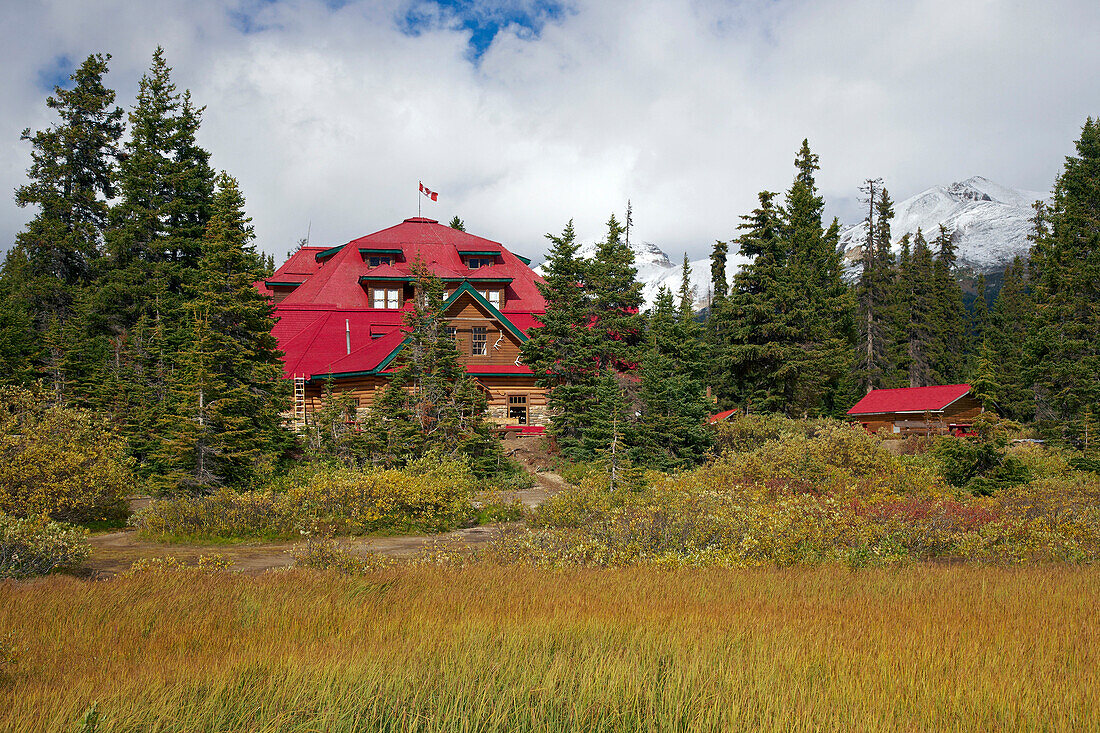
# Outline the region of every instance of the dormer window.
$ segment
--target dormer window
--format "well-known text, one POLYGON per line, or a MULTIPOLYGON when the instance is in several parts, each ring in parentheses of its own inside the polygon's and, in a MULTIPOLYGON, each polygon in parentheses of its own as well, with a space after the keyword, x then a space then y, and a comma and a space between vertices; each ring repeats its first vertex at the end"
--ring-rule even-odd
POLYGON ((489 257, 471 257, 467 258, 468 269, 478 269, 484 267, 488 267, 494 264, 494 259, 489 257))
POLYGON ((400 300, 400 289, 394 288, 372 288, 372 307, 380 309, 396 309, 401 307, 400 300))
POLYGON ((478 290, 477 292, 491 304, 491 305, 499 310, 501 306, 501 290, 478 290))
POLYGON ((373 268, 385 265, 393 265, 392 257, 389 255, 368 255, 368 267, 373 268))

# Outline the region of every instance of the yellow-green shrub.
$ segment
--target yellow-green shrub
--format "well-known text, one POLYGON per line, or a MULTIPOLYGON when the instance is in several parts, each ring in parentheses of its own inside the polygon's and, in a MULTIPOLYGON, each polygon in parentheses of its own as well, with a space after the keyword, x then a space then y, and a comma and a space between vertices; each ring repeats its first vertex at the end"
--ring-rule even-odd
POLYGON ((935 456, 897 456, 884 449, 878 438, 847 426, 821 421, 742 450, 732 451, 694 471, 669 475, 649 474, 645 490, 611 492, 592 474, 586 474, 578 485, 549 499, 532 513, 532 531, 509 532, 489 553, 496 559, 546 566, 602 566, 628 564, 751 566, 765 564, 837 562, 858 566, 891 564, 912 559, 944 558, 986 562, 1060 561, 1089 562, 1100 560, 1100 477, 1071 469, 1063 457, 1040 448, 1011 449, 1014 459, 1042 477, 983 498, 950 487, 935 473, 935 456))
POLYGON ((42 518, 20 518, 0 513, 0 578, 22 578, 45 574, 58 570, 74 569, 87 558, 90 552, 85 530, 42 518))
POLYGON ((370 469, 359 471, 341 468, 296 474, 297 481, 283 484, 281 491, 247 492, 238 493, 226 490, 204 497, 181 497, 156 501, 132 519, 131 523, 148 536, 164 538, 285 538, 295 536, 307 525, 314 526, 319 522, 341 533, 367 533, 385 531, 445 531, 473 519, 475 512, 471 499, 475 479, 467 465, 460 462, 422 459, 403 469, 370 469))
POLYGON ((125 497, 133 491, 132 459, 127 456, 125 443, 90 412, 46 403, 44 397, 19 387, 1 387, 0 392, 0 512, 23 516, 47 515, 58 520, 77 522, 117 518, 126 514, 125 497))

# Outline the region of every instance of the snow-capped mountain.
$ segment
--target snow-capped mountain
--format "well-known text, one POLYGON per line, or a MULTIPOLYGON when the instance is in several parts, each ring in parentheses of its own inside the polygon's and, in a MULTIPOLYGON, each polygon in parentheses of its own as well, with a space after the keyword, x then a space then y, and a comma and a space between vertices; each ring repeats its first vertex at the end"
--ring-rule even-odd
MULTIPOLYGON (((1018 255, 1026 255, 1030 246, 1028 235, 1032 229, 1033 201, 1048 199, 1050 194, 1007 187, 980 176, 975 177, 946 186, 935 186, 896 204, 891 230, 895 251, 900 250, 899 242, 906 233, 914 235, 919 227, 929 242, 937 236, 940 223, 954 234, 959 266, 983 274, 1002 270, 1018 255)), ((857 270, 867 231, 866 222, 842 229, 840 243, 850 267, 857 270)))
MULTIPOLYGON (((642 292, 646 309, 655 303, 658 292, 662 286, 667 287, 677 298, 681 282, 682 259, 673 263, 663 250, 655 244, 648 242, 630 244, 635 256, 635 265, 638 271, 637 278, 643 285, 642 292)), ((710 278, 710 259, 706 258, 689 262, 691 271, 690 280, 694 293, 695 306, 697 310, 708 305, 711 285, 710 278)), ((732 281, 733 275, 741 265, 747 263, 748 259, 733 251, 727 258, 727 280, 732 281)), ((594 243, 582 245, 577 252, 579 257, 592 258, 597 248, 594 243)), ((539 265, 535 270, 539 275, 543 274, 543 266, 539 265)))
MULTIPOLYGON (((1006 187, 981 176, 975 176, 964 181, 931 188, 896 204, 892 228, 895 250, 899 250, 901 237, 906 233, 915 234, 919 227, 931 244, 941 223, 954 233, 959 266, 980 273, 1001 272, 1016 256, 1028 253, 1033 201, 1049 199, 1049 194, 1006 187)), ((639 280, 642 284, 646 307, 651 307, 661 286, 667 287, 675 294, 680 290, 681 262, 673 262, 659 246, 650 242, 632 243, 639 280)), ((854 278, 859 271, 862 246, 866 238, 866 224, 862 222, 842 228, 840 244, 846 260, 847 276, 854 278)), ((710 287, 710 260, 706 258, 690 262, 696 309, 709 305, 710 287)), ((730 251, 727 262, 727 281, 732 283, 736 271, 750 260, 736 251, 730 251)), ((585 244, 578 250, 578 256, 593 257, 596 244, 585 244)), ((534 269, 542 275, 542 265, 534 269)), ((736 242, 730 242, 731 250, 736 247, 736 242)))

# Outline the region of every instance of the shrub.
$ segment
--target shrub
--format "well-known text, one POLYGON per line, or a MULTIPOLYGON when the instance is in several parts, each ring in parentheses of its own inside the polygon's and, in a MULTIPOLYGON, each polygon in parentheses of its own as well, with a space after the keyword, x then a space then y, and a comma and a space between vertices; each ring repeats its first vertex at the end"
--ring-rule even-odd
POLYGON ((47 515, 57 520, 79 522, 119 518, 126 514, 125 497, 133 491, 132 459, 127 456, 124 442, 109 430, 102 421, 89 412, 49 404, 39 395, 20 387, 2 387, 0 391, 0 512, 23 516, 47 515))
POLYGON ((944 453, 898 456, 884 449, 878 438, 840 424, 817 420, 786 431, 783 437, 725 455, 693 471, 668 475, 650 473, 642 490, 610 492, 598 473, 585 473, 579 484, 553 497, 532 512, 529 530, 507 531, 486 555, 491 559, 552 567, 651 564, 666 566, 749 566, 836 562, 852 567, 893 565, 921 558, 1010 563, 1030 561, 1093 562, 1100 560, 1100 481, 1093 475, 1073 470, 1063 454, 1032 446, 1004 450, 991 441, 973 443, 951 439, 939 443, 962 465, 980 465, 985 472, 960 473, 966 487, 982 486, 981 481, 1001 481, 994 496, 979 496, 955 489, 937 474, 944 453))
POLYGON ((372 469, 359 471, 342 468, 294 473, 294 480, 281 482, 279 491, 237 493, 227 489, 205 497, 183 497, 154 501, 148 508, 131 519, 131 523, 145 535, 160 538, 286 538, 296 536, 301 528, 321 521, 340 533, 400 532, 408 531, 441 532, 477 519, 471 496, 476 481, 466 463, 421 459, 402 469, 372 469))
POLYGON ((212 495, 195 497, 185 496, 153 501, 149 507, 132 518, 130 523, 147 536, 162 538, 258 538, 275 539, 294 535, 298 531, 301 515, 290 504, 273 493, 263 492, 235 492, 229 489, 222 489, 212 495))
POLYGON ((0 578, 23 578, 46 574, 58 570, 72 570, 81 564, 91 554, 84 530, 42 518, 21 518, 0 514, 0 578))
POLYGON ((948 483, 957 487, 966 488, 975 494, 988 495, 1001 488, 1030 481, 1031 475, 1024 463, 1014 456, 1008 455, 1003 445, 997 442, 984 440, 975 441, 952 437, 945 437, 936 444, 932 452, 940 460, 940 473, 948 483))

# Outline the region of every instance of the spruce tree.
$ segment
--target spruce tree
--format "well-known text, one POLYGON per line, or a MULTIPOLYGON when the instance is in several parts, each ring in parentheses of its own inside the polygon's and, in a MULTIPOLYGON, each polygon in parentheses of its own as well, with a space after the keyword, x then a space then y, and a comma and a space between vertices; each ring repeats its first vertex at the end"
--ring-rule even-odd
POLYGON ((443 313, 444 289, 442 281, 431 273, 418 258, 411 267, 415 283, 413 306, 405 315, 404 329, 407 335, 398 358, 399 365, 371 408, 368 428, 374 442, 374 460, 385 465, 402 465, 429 453, 442 456, 468 460, 474 472, 482 477, 499 471, 503 460, 499 443, 492 435, 485 416, 486 404, 485 396, 461 364, 460 355, 448 331, 443 313))
POLYGON ((1032 372, 1027 355, 1027 341, 1032 329, 1031 322, 1034 315, 1034 303, 1027 287, 1027 265, 1021 258, 1016 258, 1005 271, 1002 287, 994 301, 984 339, 992 352, 993 376, 990 382, 995 385, 993 396, 1001 416, 1020 421, 1033 421, 1035 414, 1035 401, 1032 386, 1032 372))
POLYGON ((1031 254, 1030 283, 1036 307, 1028 342, 1029 358, 1034 365, 1033 389, 1036 396, 1036 418, 1053 432, 1059 432, 1074 442, 1082 435, 1083 415, 1100 413, 1100 120, 1086 119, 1076 146, 1076 155, 1066 157, 1064 168, 1055 185, 1053 202, 1046 216, 1048 226, 1041 227, 1031 254))
POLYGON ((857 363, 859 385, 865 393, 872 389, 897 386, 905 379, 898 369, 900 358, 898 351, 900 339, 895 285, 896 265, 891 248, 891 221, 894 213, 891 198, 879 179, 868 180, 864 189, 868 194, 867 238, 863 250, 863 268, 857 288, 859 342, 857 363))
POLYGON ((795 297, 794 305, 802 322, 797 342, 801 351, 800 370, 787 412, 791 415, 833 413, 844 400, 839 397, 850 371, 852 328, 850 317, 852 306, 849 289, 843 281, 839 241, 839 223, 835 218, 827 229, 822 225, 825 203, 816 186, 816 172, 819 168, 819 157, 810 150, 808 140, 804 139, 795 160, 796 176, 787 194, 784 212, 786 237, 789 241, 790 257, 787 287, 795 293, 802 292, 802 298, 795 297))
POLYGON ((906 316, 907 326, 904 335, 909 387, 931 386, 934 382, 934 360, 939 352, 937 322, 938 311, 937 294, 934 279, 934 262, 932 254, 922 231, 918 228, 915 238, 907 276, 909 284, 905 294, 907 299, 906 316))
POLYGON ((710 365, 709 383, 720 406, 729 407, 735 399, 733 385, 734 381, 729 355, 729 337, 732 327, 732 317, 729 301, 729 289, 726 273, 728 250, 728 242, 715 241, 710 258, 711 287, 705 323, 704 344, 710 365))
POLYGON ((648 319, 647 348, 640 367, 640 415, 630 437, 632 463, 664 470, 673 470, 694 466, 703 460, 712 442, 711 433, 706 423, 708 407, 702 382, 696 377, 699 370, 684 362, 685 344, 690 342, 688 322, 677 308, 670 292, 663 286, 658 293, 656 304, 648 319))
POLYGON ((38 210, 6 257, 0 277, 0 361, 4 362, 5 379, 25 380, 37 376, 49 380, 55 400, 67 399, 67 376, 63 374, 66 350, 85 348, 85 338, 70 327, 75 303, 82 298, 94 266, 101 255, 109 200, 115 193, 113 182, 118 141, 122 133, 122 110, 114 106, 115 93, 103 84, 110 55, 90 55, 70 77, 72 89, 56 87, 46 105, 57 113, 58 123, 34 134, 24 129, 21 139, 30 143, 32 163, 27 172, 29 181, 16 190, 15 202, 21 207, 32 206, 38 210))
POLYGON ((536 384, 548 391, 548 405, 552 418, 549 432, 556 438, 564 455, 571 457, 578 456, 581 435, 586 427, 585 419, 586 405, 592 398, 600 370, 596 353, 600 346, 594 332, 589 327, 590 309, 584 289, 585 261, 577 256, 579 248, 571 220, 559 235, 546 234, 551 246, 543 271, 543 280, 538 287, 547 305, 539 326, 531 330, 521 350, 521 362, 532 369, 536 377, 536 384))
POLYGON ((956 246, 953 235, 941 223, 935 243, 936 255, 933 274, 936 306, 935 317, 936 329, 932 367, 932 379, 936 384, 956 383, 962 378, 967 356, 966 349, 966 317, 961 288, 956 277, 956 246))
POLYGON ((774 203, 775 193, 764 191, 759 194, 759 205, 751 214, 743 216, 740 228, 744 232, 738 240, 741 253, 753 260, 735 276, 730 296, 731 326, 728 336, 729 384, 724 385, 735 403, 747 411, 785 411, 792 401, 800 364, 794 352, 800 335, 799 314, 795 312, 795 299, 800 295, 791 290, 789 242, 784 239, 782 215, 774 203))
POLYGON ((156 461, 173 475, 178 488, 195 489, 224 484, 244 485, 260 467, 271 463, 288 445, 288 435, 282 425, 281 413, 289 406, 279 353, 271 328, 273 324, 273 304, 252 286, 263 272, 262 259, 252 244, 253 229, 244 212, 244 199, 235 180, 223 172, 220 177, 204 239, 195 284, 188 289, 193 317, 190 338, 177 359, 163 422, 165 441, 156 461))

